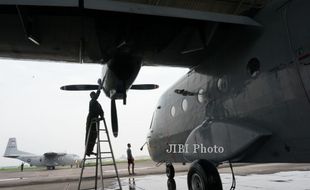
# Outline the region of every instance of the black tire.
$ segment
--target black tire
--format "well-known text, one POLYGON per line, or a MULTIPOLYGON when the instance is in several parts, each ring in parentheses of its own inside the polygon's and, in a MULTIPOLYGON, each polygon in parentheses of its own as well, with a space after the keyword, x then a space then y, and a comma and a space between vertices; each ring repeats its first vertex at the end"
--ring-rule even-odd
POLYGON ((188 189, 191 190, 222 190, 222 184, 219 173, 218 172, 216 168, 213 164, 206 160, 199 160, 194 162, 193 163, 189 170, 187 178, 188 189))
POLYGON ((173 165, 170 163, 166 165, 166 174, 168 178, 169 179, 173 179, 175 175, 175 171, 173 165))
POLYGON ((167 186, 168 190, 176 190, 176 183, 174 179, 168 179, 167 182, 167 186))

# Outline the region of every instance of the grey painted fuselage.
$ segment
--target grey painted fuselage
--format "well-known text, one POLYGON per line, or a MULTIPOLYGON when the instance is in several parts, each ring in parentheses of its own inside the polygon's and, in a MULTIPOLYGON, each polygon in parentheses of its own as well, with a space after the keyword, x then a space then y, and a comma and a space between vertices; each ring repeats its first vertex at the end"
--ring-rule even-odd
POLYGON ((30 156, 32 155, 19 156, 15 158, 18 159, 32 166, 36 166, 51 167, 55 166, 76 165, 77 163, 80 159, 78 155, 72 154, 63 154, 56 157, 50 158, 43 155, 42 156, 36 155, 30 156))
POLYGON ((229 160, 243 162, 310 162, 310 156, 310 100, 310 21, 310 1, 272 1, 253 18, 264 26, 259 30, 244 26, 243 27, 232 25, 223 27, 219 26, 215 39, 209 47, 208 53, 198 66, 193 69, 166 92, 160 100, 154 114, 148 137, 148 146, 151 157, 156 161, 177 162, 188 162, 198 159, 206 159, 218 162, 229 160), (170 144, 188 144, 189 148, 195 144, 213 147, 215 145, 223 147, 224 153, 205 152, 173 153, 167 153, 170 144), (252 58, 259 60, 260 67, 256 73, 251 74, 247 65, 252 58))

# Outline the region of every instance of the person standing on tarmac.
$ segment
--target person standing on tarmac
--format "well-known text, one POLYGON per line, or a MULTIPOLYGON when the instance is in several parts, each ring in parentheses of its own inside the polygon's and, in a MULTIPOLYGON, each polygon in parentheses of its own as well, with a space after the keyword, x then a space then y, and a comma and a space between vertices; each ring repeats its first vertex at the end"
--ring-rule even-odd
POLYGON ((129 142, 127 145, 128 149, 127 147, 127 153, 128 167, 128 171, 129 175, 135 175, 134 168, 134 159, 132 155, 131 149, 131 145, 129 142), (132 173, 130 173, 130 165, 132 165, 132 173))
POLYGON ((21 172, 23 172, 24 168, 24 162, 22 162, 21 167, 21 172))
POLYGON ((95 155, 95 154, 93 151, 94 146, 96 141, 97 136, 96 123, 91 121, 98 120, 99 122, 99 115, 101 120, 102 118, 103 120, 104 113, 101 106, 97 100, 100 94, 101 86, 99 86, 99 88, 97 91, 97 92, 92 91, 90 94, 91 99, 89 103, 89 112, 87 117, 86 128, 86 135, 85 139, 86 151, 86 155, 89 156, 92 154, 95 155), (87 138, 89 138, 88 140, 88 144, 87 142, 87 138))

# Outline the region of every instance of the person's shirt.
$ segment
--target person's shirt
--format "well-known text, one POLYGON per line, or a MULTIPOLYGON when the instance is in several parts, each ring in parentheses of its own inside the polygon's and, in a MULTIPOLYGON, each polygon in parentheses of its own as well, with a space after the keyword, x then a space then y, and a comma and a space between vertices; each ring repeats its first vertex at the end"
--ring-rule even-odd
POLYGON ((103 111, 101 106, 97 100, 95 99, 91 99, 89 103, 89 116, 90 118, 94 118, 99 116, 103 117, 103 111))
POLYGON ((90 100, 89 105, 89 112, 88 117, 93 118, 98 118, 96 117, 101 116, 103 119, 103 111, 101 106, 97 100, 101 92, 100 89, 98 89, 95 95, 95 97, 90 100))
POLYGON ((130 148, 128 148, 127 151, 127 159, 133 159, 132 153, 130 148))

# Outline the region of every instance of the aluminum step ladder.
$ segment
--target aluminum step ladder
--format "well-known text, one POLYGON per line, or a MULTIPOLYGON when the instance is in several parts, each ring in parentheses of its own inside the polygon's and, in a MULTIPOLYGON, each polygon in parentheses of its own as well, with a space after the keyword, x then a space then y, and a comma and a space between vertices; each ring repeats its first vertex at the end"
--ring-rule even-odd
POLYGON ((104 179, 117 179, 119 190, 122 190, 116 163, 109 135, 107 126, 104 117, 102 120, 103 121, 104 125, 104 129, 100 129, 100 122, 101 120, 96 119, 92 120, 91 123, 91 127, 90 126, 89 129, 87 137, 87 142, 85 146, 85 150, 84 155, 82 162, 81 170, 78 187, 78 190, 95 190, 99 189, 104 190, 104 179), (96 153, 95 157, 92 157, 86 158, 86 146, 88 143, 91 128, 92 127, 96 126, 97 135, 96 146, 96 153), (95 175, 90 177, 88 175, 87 177, 83 176, 84 174, 85 162, 88 160, 96 160, 95 169, 95 175), (115 174, 111 176, 104 176, 103 173, 103 167, 105 167, 106 166, 114 166, 115 174), (88 180, 94 177, 94 185, 90 187, 84 188, 86 187, 81 187, 83 179, 85 183, 85 181, 88 180), (101 147, 104 143, 108 143, 108 150, 103 151, 102 153, 101 148, 101 147), (107 159, 112 159, 112 163, 104 163, 102 162, 107 159), (101 133, 107 134, 106 135, 106 139, 101 139, 101 133), (99 170, 100 172, 100 176, 98 176, 99 170), (99 186, 101 187, 98 187, 98 182, 100 183, 99 186), (97 179, 99 178, 100 180, 97 179))

